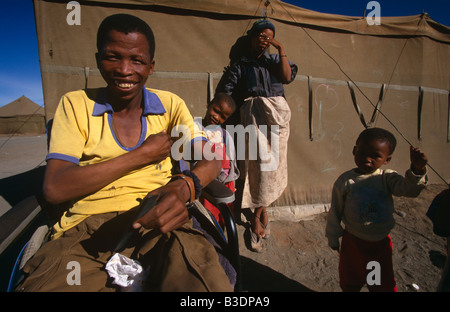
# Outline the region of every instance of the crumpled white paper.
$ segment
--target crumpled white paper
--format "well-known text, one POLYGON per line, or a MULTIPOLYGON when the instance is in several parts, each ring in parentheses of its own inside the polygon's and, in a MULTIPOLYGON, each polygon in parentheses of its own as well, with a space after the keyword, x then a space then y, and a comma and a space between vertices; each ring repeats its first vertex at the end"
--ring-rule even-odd
POLYGON ((114 279, 113 283, 122 287, 140 287, 140 282, 144 279, 143 269, 141 265, 138 261, 131 259, 116 252, 107 263, 105 268, 108 273, 110 277, 114 279))

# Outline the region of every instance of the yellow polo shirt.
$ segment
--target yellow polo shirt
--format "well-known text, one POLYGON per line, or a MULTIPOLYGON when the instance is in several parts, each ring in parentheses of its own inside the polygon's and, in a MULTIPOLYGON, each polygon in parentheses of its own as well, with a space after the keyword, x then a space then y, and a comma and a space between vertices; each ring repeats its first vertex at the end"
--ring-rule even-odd
MULTIPOLYGON (((117 157, 139 147, 149 135, 159 133, 165 129, 170 134, 182 132, 179 140, 184 140, 187 145, 198 139, 206 140, 203 132, 194 124, 193 119, 184 101, 175 94, 165 91, 143 88, 144 107, 141 119, 141 136, 138 143, 135 147, 125 147, 120 144, 112 130, 112 117, 113 109, 106 99, 104 88, 73 91, 63 96, 55 113, 52 127, 49 153, 46 159, 58 159, 68 161, 83 166, 93 164, 117 157), (188 129, 188 132, 182 130, 188 129)), ((55 225, 53 239, 61 236, 63 232, 71 228, 91 215, 119 211, 126 211, 135 207, 139 204, 139 200, 145 197, 147 193, 166 184, 171 174, 172 164, 170 157, 162 161, 131 172, 113 182, 96 192, 76 200, 55 225)))

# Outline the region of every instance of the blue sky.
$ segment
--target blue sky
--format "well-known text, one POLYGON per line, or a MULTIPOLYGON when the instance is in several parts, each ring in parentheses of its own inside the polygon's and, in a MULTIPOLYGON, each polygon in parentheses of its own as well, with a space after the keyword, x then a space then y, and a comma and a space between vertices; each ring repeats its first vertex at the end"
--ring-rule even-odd
MULTIPOLYGON (((0 51, 0 106, 7 104, 24 95, 40 105, 44 105, 41 82, 38 49, 32 0, 3 0, 0 12, 0 35, 3 40, 0 51)), ((433 20, 450 27, 450 0, 378 0, 381 7, 381 16, 394 16, 419 15, 423 10, 429 14, 433 20)), ((362 16, 369 0, 286 0, 284 1, 304 8, 321 12, 355 16, 362 16)))

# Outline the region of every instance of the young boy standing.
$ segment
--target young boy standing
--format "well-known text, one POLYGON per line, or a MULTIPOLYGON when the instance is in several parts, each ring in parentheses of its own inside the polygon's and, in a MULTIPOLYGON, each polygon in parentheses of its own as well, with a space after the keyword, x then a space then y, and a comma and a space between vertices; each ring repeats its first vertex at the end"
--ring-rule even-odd
POLYGON ((371 128, 363 131, 359 136, 353 150, 354 160, 357 167, 342 174, 335 182, 332 193, 331 209, 328 214, 326 233, 330 247, 335 250, 340 250, 339 272, 340 280, 340 285, 343 291, 359 291, 366 283, 371 264, 379 264, 379 280, 371 281, 368 286, 369 291, 397 291, 392 264, 392 241, 389 235, 390 230, 394 227, 395 221, 393 216, 394 208, 392 195, 397 196, 417 197, 426 184, 426 172, 427 156, 417 148, 410 147, 411 168, 406 171, 405 177, 390 169, 380 169, 381 166, 389 163, 396 146, 396 139, 389 131, 378 128, 371 128), (338 240, 342 235, 341 247, 338 240), (345 227, 341 227, 341 220, 345 227))

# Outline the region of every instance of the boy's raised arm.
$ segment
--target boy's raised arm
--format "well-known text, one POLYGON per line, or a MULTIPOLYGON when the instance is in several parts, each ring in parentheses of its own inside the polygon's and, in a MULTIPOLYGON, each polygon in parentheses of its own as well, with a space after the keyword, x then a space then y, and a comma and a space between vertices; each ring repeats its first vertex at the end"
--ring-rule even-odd
POLYGON ((418 175, 422 175, 426 174, 427 170, 426 171, 426 166, 428 162, 428 158, 424 152, 422 152, 419 148, 415 148, 411 146, 410 147, 410 151, 411 169, 414 174, 418 175))

